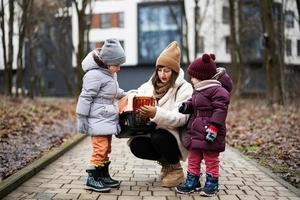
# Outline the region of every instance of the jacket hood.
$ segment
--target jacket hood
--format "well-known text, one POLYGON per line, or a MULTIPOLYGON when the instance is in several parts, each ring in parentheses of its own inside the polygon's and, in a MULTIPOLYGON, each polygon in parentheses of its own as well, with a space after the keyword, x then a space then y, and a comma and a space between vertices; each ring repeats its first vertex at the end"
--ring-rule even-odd
POLYGON ((82 64, 82 68, 84 72, 86 72, 92 69, 98 69, 100 68, 98 64, 94 61, 93 54, 95 50, 93 51, 91 51, 84 59, 81 64, 82 64))
POLYGON ((221 67, 220 67, 218 68, 217 69, 217 74, 212 77, 212 79, 218 80, 226 90, 230 93, 232 90, 233 86, 233 82, 229 75, 227 73, 225 68, 221 67))

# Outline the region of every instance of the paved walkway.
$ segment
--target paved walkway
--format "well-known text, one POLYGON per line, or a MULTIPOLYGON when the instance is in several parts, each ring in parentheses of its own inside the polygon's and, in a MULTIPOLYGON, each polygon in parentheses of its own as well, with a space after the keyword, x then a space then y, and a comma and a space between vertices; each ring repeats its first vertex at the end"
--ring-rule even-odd
MULTIPOLYGON (((160 182, 158 176, 160 169, 159 165, 152 161, 137 159, 130 153, 126 143, 126 139, 113 139, 113 150, 111 156, 111 171, 114 178, 122 181, 120 189, 114 189, 109 193, 99 193, 90 191, 83 189, 86 175, 85 168, 90 156, 90 138, 86 138, 80 143, 57 160, 16 189, 3 199, 88 199, 111 200, 197 200, 201 199, 236 200, 271 200, 275 199, 290 200, 300 200, 300 198, 257 168, 253 164, 242 157, 234 151, 228 149, 222 155, 222 167, 220 181, 220 194, 216 197, 209 198, 202 197, 197 194, 187 195, 180 195, 175 193, 174 189, 160 187, 160 182)), ((182 163, 185 169, 187 163, 182 163)))

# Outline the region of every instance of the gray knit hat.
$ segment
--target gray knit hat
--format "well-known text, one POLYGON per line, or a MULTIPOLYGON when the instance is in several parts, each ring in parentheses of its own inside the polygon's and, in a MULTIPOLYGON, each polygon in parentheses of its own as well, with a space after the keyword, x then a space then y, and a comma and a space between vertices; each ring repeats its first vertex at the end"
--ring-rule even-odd
POLYGON ((125 53, 120 43, 117 39, 106 39, 99 53, 99 57, 105 65, 117 65, 125 63, 126 59, 125 53))

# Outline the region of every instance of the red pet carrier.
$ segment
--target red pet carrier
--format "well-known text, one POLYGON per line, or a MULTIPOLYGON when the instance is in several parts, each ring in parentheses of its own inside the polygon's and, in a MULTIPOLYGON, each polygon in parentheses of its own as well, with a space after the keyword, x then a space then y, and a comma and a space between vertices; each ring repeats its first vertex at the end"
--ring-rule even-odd
POLYGON ((150 121, 149 118, 145 118, 140 115, 138 111, 139 108, 145 105, 150 105, 154 106, 155 105, 155 101, 153 97, 141 96, 134 96, 131 102, 128 99, 128 104, 133 104, 128 106, 131 109, 121 112, 119 116, 119 123, 121 127, 121 131, 120 133, 116 135, 116 137, 121 138, 129 138, 137 135, 141 135, 155 129, 156 125, 156 124, 150 121))

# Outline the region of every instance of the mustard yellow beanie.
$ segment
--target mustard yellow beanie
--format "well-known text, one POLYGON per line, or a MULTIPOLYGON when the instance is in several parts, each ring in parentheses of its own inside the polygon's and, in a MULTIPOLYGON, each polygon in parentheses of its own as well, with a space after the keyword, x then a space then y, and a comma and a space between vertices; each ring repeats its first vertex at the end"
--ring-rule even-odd
POLYGON ((177 42, 175 41, 173 41, 163 50, 159 56, 156 61, 156 66, 161 66, 168 67, 175 71, 175 72, 179 73, 180 69, 180 59, 181 53, 180 48, 177 42))

